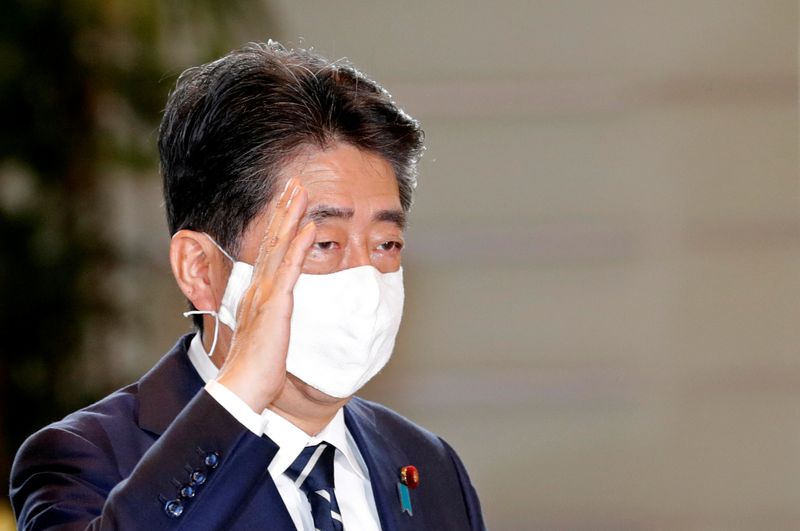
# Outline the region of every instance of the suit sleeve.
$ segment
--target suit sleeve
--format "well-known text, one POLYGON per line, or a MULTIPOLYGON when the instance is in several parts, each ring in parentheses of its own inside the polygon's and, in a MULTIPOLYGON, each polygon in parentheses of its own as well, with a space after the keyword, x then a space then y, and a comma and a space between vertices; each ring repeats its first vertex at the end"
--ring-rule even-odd
POLYGON ((11 497, 20 530, 64 529, 69 530, 146 529, 150 531, 165 529, 225 529, 234 518, 237 510, 248 503, 258 484, 268 479, 267 467, 251 466, 254 462, 269 463, 278 447, 267 438, 254 435, 205 392, 201 390, 126 476, 120 471, 122 454, 105 446, 108 437, 100 421, 93 423, 90 436, 66 422, 41 430, 24 444, 17 456, 12 473, 11 497))
POLYGON ((464 500, 467 510, 471 531, 486 531, 486 527, 482 515, 479 499, 476 490, 471 482, 465 467, 455 451, 447 442, 440 438, 441 442, 445 447, 456 469, 464 500))

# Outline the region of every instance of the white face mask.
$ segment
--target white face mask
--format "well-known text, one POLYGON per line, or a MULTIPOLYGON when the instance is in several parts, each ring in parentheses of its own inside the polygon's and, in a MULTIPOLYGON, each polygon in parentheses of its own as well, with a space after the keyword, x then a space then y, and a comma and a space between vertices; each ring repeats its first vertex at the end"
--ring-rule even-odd
MULTIPOLYGON (((404 298, 402 268, 390 273, 382 273, 372 266, 367 265, 322 275, 301 274, 293 290, 294 300, 287 360, 287 371, 311 386, 333 397, 342 398, 351 396, 380 371, 391 357, 403 310, 404 298)), ((212 315, 235 331, 237 310, 242 297, 252 280, 253 266, 233 259, 220 248, 225 255, 234 262, 219 311, 196 311, 212 315)), ((216 326, 211 352, 215 349, 217 332, 216 326)))

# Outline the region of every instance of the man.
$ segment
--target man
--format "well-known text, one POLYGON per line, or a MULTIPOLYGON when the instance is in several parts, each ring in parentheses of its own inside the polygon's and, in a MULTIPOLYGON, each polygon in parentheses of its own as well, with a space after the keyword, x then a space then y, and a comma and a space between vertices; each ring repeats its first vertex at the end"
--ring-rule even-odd
POLYGON ((184 72, 168 103, 160 130, 159 144, 167 215, 171 233, 170 262, 178 286, 190 302, 198 333, 186 336, 141 380, 34 434, 19 450, 12 473, 11 496, 20 529, 316 529, 325 530, 484 529, 477 496, 458 457, 445 442, 384 407, 351 396, 385 365, 393 347, 403 305, 401 255, 406 215, 411 205, 416 163, 422 151, 422 132, 416 122, 397 108, 383 89, 351 67, 301 50, 287 50, 273 42, 246 47, 211 63, 184 72))

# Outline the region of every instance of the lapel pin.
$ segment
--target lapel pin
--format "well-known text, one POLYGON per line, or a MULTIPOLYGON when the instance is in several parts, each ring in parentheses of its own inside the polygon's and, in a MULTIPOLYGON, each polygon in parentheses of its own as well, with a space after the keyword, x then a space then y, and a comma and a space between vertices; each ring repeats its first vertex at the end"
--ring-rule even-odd
POLYGON ((400 481, 398 484, 398 489, 402 510, 401 512, 407 512, 409 516, 413 516, 409 489, 416 489, 419 485, 419 473, 417 468, 412 465, 408 465, 401 468, 400 473, 400 481))
POLYGON ((418 487, 420 479, 418 470, 415 466, 411 465, 406 466, 402 467, 400 472, 401 476, 401 482, 409 488, 414 489, 418 487))

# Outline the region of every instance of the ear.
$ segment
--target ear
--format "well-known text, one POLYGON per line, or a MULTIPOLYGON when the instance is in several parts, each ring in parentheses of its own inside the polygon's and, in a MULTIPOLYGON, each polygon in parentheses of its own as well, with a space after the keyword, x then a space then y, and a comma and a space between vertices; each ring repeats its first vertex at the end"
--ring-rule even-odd
POLYGON ((213 244, 205 234, 188 230, 180 230, 172 237, 169 256, 172 272, 180 289, 196 308, 202 310, 218 310, 224 291, 231 266, 220 250, 213 244))

